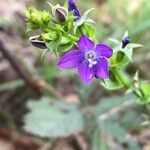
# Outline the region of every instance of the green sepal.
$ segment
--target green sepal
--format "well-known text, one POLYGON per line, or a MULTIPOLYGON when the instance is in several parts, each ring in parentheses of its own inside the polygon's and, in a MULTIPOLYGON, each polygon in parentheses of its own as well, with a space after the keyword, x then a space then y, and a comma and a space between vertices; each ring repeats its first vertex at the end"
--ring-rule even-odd
POLYGON ((62 37, 62 33, 60 32, 58 32, 58 35, 56 39, 48 43, 46 43, 47 46, 50 51, 53 52, 56 56, 57 58, 57 48, 58 46, 61 42, 62 37))
POLYGON ((95 8, 92 8, 84 12, 83 17, 82 15, 82 19, 86 20, 87 18, 88 20, 89 13, 93 11, 95 8))
POLYGON ((85 23, 83 24, 79 27, 77 29, 75 34, 77 37, 81 37, 82 35, 83 34, 84 34, 90 38, 91 39, 95 41, 96 41, 95 38, 96 34, 96 30, 95 29, 92 25, 85 23))
MULTIPOLYGON (((79 20, 74 23, 74 34, 76 35, 78 31, 76 31, 80 28, 81 28, 81 26, 84 24, 93 26, 91 25, 95 23, 91 18, 90 20, 88 17, 89 13, 94 10, 93 8, 88 10, 87 10, 79 20)), ((86 32, 84 30, 81 32, 86 32)), ((81 29, 80 29, 80 30, 81 30, 81 29)))
POLYGON ((136 48, 142 47, 142 45, 140 44, 136 44, 133 43, 129 44, 125 47, 126 48, 121 51, 125 51, 124 52, 131 62, 133 58, 133 49, 136 48))
POLYGON ((43 33, 41 36, 44 41, 48 42, 54 40, 56 40, 58 37, 58 33, 55 31, 50 31, 47 33, 43 33))
POLYGON ((59 45, 57 48, 59 53, 62 54, 65 52, 67 52, 72 48, 74 44, 70 42, 71 43, 69 43, 65 45, 59 45))

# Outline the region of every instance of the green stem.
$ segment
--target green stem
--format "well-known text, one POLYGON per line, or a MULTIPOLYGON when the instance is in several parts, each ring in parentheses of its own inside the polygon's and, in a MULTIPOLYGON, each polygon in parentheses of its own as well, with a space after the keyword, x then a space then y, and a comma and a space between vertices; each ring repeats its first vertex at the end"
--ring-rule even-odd
MULTIPOLYGON (((128 79, 124 77, 124 75, 117 69, 112 70, 115 72, 116 77, 120 83, 122 83, 127 90, 130 88, 131 88, 132 84, 132 82, 131 84, 129 80, 128 82, 128 79)), ((134 89, 133 93, 135 96, 139 98, 140 96, 134 89)))
POLYGON ((131 84, 129 82, 120 71, 121 70, 119 70, 115 68, 113 69, 115 70, 113 70, 118 81, 123 84, 126 89, 130 88, 131 84))

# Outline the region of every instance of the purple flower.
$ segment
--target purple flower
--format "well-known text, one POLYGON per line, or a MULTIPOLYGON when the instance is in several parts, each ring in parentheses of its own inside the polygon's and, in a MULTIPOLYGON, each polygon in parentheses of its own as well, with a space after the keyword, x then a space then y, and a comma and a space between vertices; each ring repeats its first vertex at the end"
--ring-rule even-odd
POLYGON ((78 44, 79 50, 72 50, 67 53, 61 57, 58 63, 58 65, 62 68, 69 69, 74 68, 78 68, 78 72, 80 76, 84 83, 88 83, 93 77, 104 79, 107 79, 109 76, 108 60, 106 59, 111 57, 113 52, 111 48, 110 47, 106 45, 101 43, 102 44, 95 45, 94 42, 84 35, 81 35, 83 36, 79 39, 78 44))
POLYGON ((75 0, 68 0, 68 10, 73 12, 74 16, 78 17, 74 20, 77 20, 81 18, 80 13, 76 5, 75 0))

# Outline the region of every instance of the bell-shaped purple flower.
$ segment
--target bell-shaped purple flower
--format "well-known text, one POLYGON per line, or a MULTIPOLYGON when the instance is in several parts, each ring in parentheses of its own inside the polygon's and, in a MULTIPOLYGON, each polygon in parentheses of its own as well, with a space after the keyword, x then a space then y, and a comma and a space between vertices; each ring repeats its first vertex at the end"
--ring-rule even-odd
POLYGON ((76 5, 76 4, 75 0, 68 0, 68 11, 72 11, 75 17, 76 16, 78 18, 74 19, 77 20, 81 18, 80 13, 76 5))
POLYGON ((59 61, 58 60, 58 65, 62 68, 69 69, 74 68, 78 68, 78 72, 80 76, 84 83, 87 83, 94 77, 102 79, 107 79, 109 76, 108 60, 106 59, 111 57, 113 53, 113 51, 110 47, 105 44, 99 44, 95 45, 94 42, 84 35, 81 35, 83 36, 79 39, 78 44, 79 50, 72 50, 67 53, 61 57, 59 61))

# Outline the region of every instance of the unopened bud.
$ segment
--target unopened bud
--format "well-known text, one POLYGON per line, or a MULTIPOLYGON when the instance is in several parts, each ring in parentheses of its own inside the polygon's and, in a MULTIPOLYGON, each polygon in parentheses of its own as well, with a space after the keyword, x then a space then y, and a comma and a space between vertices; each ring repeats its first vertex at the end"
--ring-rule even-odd
POLYGON ((130 42, 130 38, 128 36, 122 39, 122 48, 125 48, 130 42))
POLYGON ((33 46, 34 46, 41 49, 46 49, 47 47, 44 41, 38 40, 39 36, 38 34, 37 36, 33 36, 29 38, 29 40, 33 46))
POLYGON ((67 22, 66 21, 66 17, 67 19, 68 12, 66 8, 62 7, 58 4, 57 5, 52 7, 52 13, 56 22, 59 23, 67 22))

